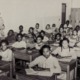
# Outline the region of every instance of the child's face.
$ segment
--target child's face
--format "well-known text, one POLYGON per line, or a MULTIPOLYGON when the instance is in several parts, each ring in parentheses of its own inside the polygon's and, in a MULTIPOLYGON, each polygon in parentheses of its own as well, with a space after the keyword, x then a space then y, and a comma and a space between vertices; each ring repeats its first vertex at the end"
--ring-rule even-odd
POLYGON ((9 31, 8 36, 12 36, 13 32, 11 31, 9 31))
POLYGON ((41 32, 41 36, 44 36, 44 34, 45 33, 41 32))
POLYGON ((50 28, 50 26, 46 26, 46 29, 49 30, 50 28))
POLYGON ((26 37, 23 37, 22 40, 25 41, 26 41, 26 37))
POLYGON ((29 32, 32 33, 33 31, 33 29, 30 29, 29 32))
POLYGON ((73 35, 77 35, 77 32, 75 31, 73 31, 73 35))
POLYGON ((34 27, 37 29, 39 29, 39 25, 38 24, 34 27))
POLYGON ((60 28, 60 32, 62 33, 64 31, 63 28, 60 28))
POLYGON ((48 48, 44 48, 43 51, 43 56, 47 58, 50 56, 50 50, 48 48))
POLYGON ((70 34, 72 35, 72 30, 70 30, 69 33, 70 34))
POLYGON ((41 43, 42 41, 42 40, 39 36, 37 39, 37 43, 41 43))
POLYGON ((23 31, 23 27, 19 27, 19 30, 22 31, 23 31))
POLYGON ((60 36, 58 34, 57 36, 57 40, 60 40, 60 36))
POLYGON ((62 44, 63 49, 64 48, 68 48, 69 43, 68 43, 65 39, 62 44))
POLYGON ((1 46, 3 51, 4 51, 8 48, 7 47, 6 43, 2 43, 1 46))
POLYGON ((18 39, 19 42, 22 41, 22 38, 19 34, 18 39))

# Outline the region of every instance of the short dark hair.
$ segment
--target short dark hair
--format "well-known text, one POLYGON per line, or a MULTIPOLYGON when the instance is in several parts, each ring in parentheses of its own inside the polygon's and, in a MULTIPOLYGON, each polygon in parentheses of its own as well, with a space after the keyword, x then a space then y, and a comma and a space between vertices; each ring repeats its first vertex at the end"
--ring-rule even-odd
POLYGON ((59 27, 59 33, 61 28, 62 28, 64 32, 64 27, 59 27))
POLYGON ((23 29, 23 25, 20 25, 19 28, 22 27, 23 29))
POLYGON ((43 52, 44 48, 48 48, 50 51, 50 46, 48 45, 43 45, 39 51, 42 56, 43 54, 43 52))
POLYGON ((45 31, 43 30, 41 30, 40 33, 41 36, 41 33, 45 34, 45 31))
POLYGON ((69 39, 67 38, 63 38, 63 40, 61 40, 59 44, 60 46, 61 48, 62 46, 63 41, 67 41, 69 44, 69 39))
POLYGON ((18 40, 18 36, 22 36, 20 37, 23 38, 23 35, 21 34, 17 34, 16 39, 17 42, 18 40))
POLYGON ((50 26, 50 24, 45 25, 48 26, 50 26))
POLYGON ((8 36, 11 31, 14 35, 14 29, 13 31, 12 29, 8 31, 8 36))
POLYGON ((56 27, 56 24, 52 24, 52 27, 56 27))
POLYGON ((61 38, 61 34, 59 33, 58 32, 55 36, 55 39, 57 39, 58 34, 61 38))
POLYGON ((37 35, 37 38, 41 38, 43 41, 43 36, 39 35, 38 37, 37 35))
POLYGON ((1 40, 0 46, 2 46, 2 43, 6 43, 6 45, 10 45, 9 44, 7 40, 1 40))
POLYGON ((30 27, 29 30, 31 29, 34 30, 34 28, 32 27, 30 27))
POLYGON ((37 23, 35 24, 39 26, 39 23, 37 23))

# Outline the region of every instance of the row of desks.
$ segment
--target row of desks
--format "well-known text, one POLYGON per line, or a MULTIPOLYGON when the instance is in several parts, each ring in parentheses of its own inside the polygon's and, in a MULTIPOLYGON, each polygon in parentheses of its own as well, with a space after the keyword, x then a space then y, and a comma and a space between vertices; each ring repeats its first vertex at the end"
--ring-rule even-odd
MULTIPOLYGON (((14 52, 14 65, 15 63, 15 59, 18 59, 26 61, 31 61, 36 58, 36 57, 40 55, 38 51, 39 50, 35 50, 31 53, 30 51, 30 53, 25 50, 21 51, 18 51, 14 52)), ((76 64, 77 64, 77 60, 72 60, 71 62, 67 62, 66 64, 66 62, 62 63, 60 61, 60 65, 62 70, 63 71, 67 72, 67 80, 70 80, 70 71, 74 69, 75 73, 75 79, 76 77, 76 73, 77 69, 76 64)), ((15 68, 14 67, 14 69, 15 69, 15 68)), ((26 75, 26 77, 27 77, 27 76, 26 75)))
MULTIPOLYGON (((17 50, 12 53, 14 53, 13 62, 12 61, 13 65, 13 72, 15 73, 16 72, 15 69, 15 59, 19 59, 25 61, 32 61, 33 60, 40 55, 38 50, 28 51, 25 49, 23 50, 17 50)), ((66 80, 69 80, 70 76, 70 72, 73 68, 75 71, 76 72, 77 69, 76 64, 77 61, 75 60, 70 61, 72 62, 66 63, 62 63, 60 62, 61 67, 62 71, 68 72, 67 73, 67 77, 68 79, 66 80)), ((10 67, 10 70, 12 70, 12 67, 10 67)), ((75 78, 76 78, 76 74, 75 73, 75 78)), ((0 67, 2 67, 1 64, 0 67)), ((54 49, 56 48, 55 46, 54 49)), ((1 62, 0 61, 0 63, 1 63, 1 62)), ((6 64, 6 63, 5 62, 5 64, 6 64)), ((12 74, 11 73, 11 75, 12 75, 12 74)), ((56 76, 56 75, 55 74, 55 76, 56 76)), ((26 77, 27 77, 27 76, 26 75, 26 77)), ((46 77, 45 76, 45 78, 46 78, 46 77)), ((54 80, 55 80, 55 79, 54 78, 54 80)))

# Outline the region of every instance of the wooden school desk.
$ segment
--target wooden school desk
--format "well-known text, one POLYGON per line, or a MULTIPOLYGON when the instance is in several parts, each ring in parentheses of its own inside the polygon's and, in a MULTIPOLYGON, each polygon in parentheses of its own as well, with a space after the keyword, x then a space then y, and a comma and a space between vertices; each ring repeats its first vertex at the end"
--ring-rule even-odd
POLYGON ((17 79, 22 80, 57 80, 57 79, 56 75, 58 74, 54 74, 51 76, 44 76, 34 75, 30 75, 26 74, 25 70, 21 70, 18 74, 17 72, 17 77, 16 75, 17 79))
POLYGON ((6 76, 0 76, 0 80, 17 80, 6 76))
POLYGON ((34 50, 31 52, 30 53, 25 50, 27 49, 23 50, 19 51, 21 50, 12 52, 14 53, 13 64, 13 71, 14 73, 12 74, 15 74, 15 59, 18 59, 24 61, 28 62, 26 61, 30 62, 31 61, 40 55, 38 50, 34 50))
POLYGON ((11 73, 10 74, 10 77, 12 77, 12 62, 4 61, 1 60, 0 63, 0 70, 1 70, 6 73, 7 72, 11 73))
POLYGON ((70 80, 70 73, 73 69, 74 71, 74 80, 76 80, 77 72, 77 60, 72 60, 69 62, 59 62, 61 67, 61 70, 67 73, 67 79, 65 80, 70 80))

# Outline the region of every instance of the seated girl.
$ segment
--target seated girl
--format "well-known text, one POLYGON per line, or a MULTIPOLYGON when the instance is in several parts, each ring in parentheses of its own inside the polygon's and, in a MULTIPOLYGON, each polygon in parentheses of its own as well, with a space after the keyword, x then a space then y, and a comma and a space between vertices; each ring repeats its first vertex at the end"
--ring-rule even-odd
POLYGON ((33 37, 31 40, 27 35, 26 40, 26 48, 29 49, 27 48, 34 49, 35 47, 35 43, 33 37))
POLYGON ((28 31, 28 34, 30 34, 34 36, 35 35, 34 32, 34 28, 32 27, 30 27, 28 31))
POLYGON ((58 32, 55 36, 54 42, 53 45, 55 46, 59 46, 59 45, 61 38, 61 34, 59 33, 58 32))
POLYGON ((64 28, 63 27, 59 27, 59 32, 62 36, 63 34, 64 28))
POLYGON ((61 71, 61 69, 59 63, 57 59, 51 55, 50 47, 48 45, 44 45, 43 47, 42 45, 42 49, 41 47, 40 52, 42 55, 38 57, 33 61, 29 64, 29 66, 30 68, 35 66, 38 65, 38 67, 43 68, 43 70, 42 71, 38 71, 37 75, 44 76, 51 76, 55 73, 60 73, 61 71))
POLYGON ((66 38, 65 38, 61 41, 60 42, 60 46, 52 52, 54 55, 57 55, 55 54, 60 55, 58 56, 62 58, 58 60, 63 61, 66 62, 64 61, 68 62, 72 60, 72 59, 76 59, 77 57, 75 53, 75 52, 74 48, 70 48, 69 45, 69 40, 66 38))
POLYGON ((35 48, 40 50, 40 48, 44 45, 43 41, 43 37, 41 35, 37 37, 35 45, 35 48))
MULTIPOLYGON (((52 52, 55 56, 57 53, 57 57, 60 63, 66 62, 70 62, 72 60, 77 59, 77 56, 74 48, 70 48, 69 45, 69 40, 65 38, 66 39, 63 39, 60 43, 60 47, 59 47, 52 52)), ((66 76, 66 72, 61 72, 63 73, 59 76, 57 77, 62 80, 66 80, 67 74, 66 76)), ((72 70, 70 73, 71 77, 70 75, 70 80, 73 80, 73 75, 74 71, 72 70)), ((62 66, 63 68, 65 67, 63 66, 62 66)))
POLYGON ((26 42, 22 40, 23 36, 21 34, 17 34, 16 38, 16 42, 13 44, 12 45, 13 48, 16 49, 25 49, 26 47, 26 42))
POLYGON ((74 47, 78 40, 78 32, 75 30, 73 30, 73 33, 71 37, 69 37, 70 42, 70 46, 73 47, 74 47))
POLYGON ((46 33, 52 33, 52 28, 51 30, 50 24, 47 24, 45 30, 46 33))
POLYGON ((45 31, 41 30, 40 34, 43 38, 43 42, 47 42, 49 39, 46 35, 45 31))
POLYGON ((8 48, 8 44, 9 44, 7 40, 2 40, 1 43, 1 48, 0 55, 3 61, 12 61, 12 55, 13 55, 11 50, 9 49, 8 48))
POLYGON ((73 28, 69 28, 67 34, 68 32, 68 36, 71 37, 73 33, 73 28))
POLYGON ((13 30, 9 30, 8 34, 7 35, 6 40, 10 43, 14 43, 16 40, 16 35, 15 35, 13 30))

